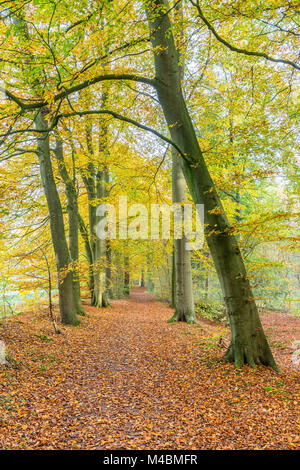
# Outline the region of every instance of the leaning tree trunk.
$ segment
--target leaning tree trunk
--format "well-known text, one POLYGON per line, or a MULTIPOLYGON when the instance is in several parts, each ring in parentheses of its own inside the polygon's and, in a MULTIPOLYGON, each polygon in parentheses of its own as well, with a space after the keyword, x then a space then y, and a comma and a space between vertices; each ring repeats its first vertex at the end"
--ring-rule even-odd
POLYGON ((67 198, 67 207, 69 223, 69 249, 72 262, 73 277, 74 300, 76 308, 76 313, 79 315, 86 315, 82 304, 79 274, 78 270, 79 250, 79 215, 77 197, 75 183, 69 175, 65 165, 63 150, 63 145, 61 140, 57 137, 56 141, 56 145, 54 152, 58 162, 58 166, 60 174, 65 186, 65 190, 67 198))
POLYGON ((262 328, 257 309, 240 251, 226 216, 203 157, 189 113, 186 106, 181 87, 180 72, 177 55, 168 14, 168 6, 164 0, 155 0, 145 8, 149 22, 151 42, 155 51, 154 56, 156 75, 156 89, 169 129, 173 141, 181 149, 182 153, 180 160, 186 180, 195 203, 204 205, 205 225, 205 235, 216 269, 223 292, 229 318, 231 331, 231 343, 225 357, 239 367, 246 363, 253 367, 257 364, 262 364, 277 368, 262 328))
MULTIPOLYGON (((74 297, 73 282, 73 275, 70 256, 66 239, 64 228, 64 222, 61 204, 53 174, 48 133, 44 132, 39 134, 37 141, 37 151, 39 159, 41 178, 47 202, 50 219, 50 226, 53 245, 55 254, 58 276, 58 285, 60 312, 62 323, 76 325, 78 322, 76 312, 76 305, 74 297)), ((48 111, 42 109, 35 118, 35 124, 37 129, 47 129, 47 122, 43 115, 48 111)))

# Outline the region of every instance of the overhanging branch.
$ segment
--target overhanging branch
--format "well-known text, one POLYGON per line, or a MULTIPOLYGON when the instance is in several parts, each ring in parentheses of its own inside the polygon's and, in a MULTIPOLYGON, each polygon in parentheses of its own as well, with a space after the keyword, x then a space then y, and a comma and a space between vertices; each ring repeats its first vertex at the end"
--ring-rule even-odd
MULTIPOLYGON (((132 74, 108 74, 106 75, 101 75, 85 81, 81 83, 63 91, 57 94, 53 98, 54 102, 60 101, 72 94, 82 90, 86 88, 102 81, 113 80, 125 80, 134 81, 146 84, 155 87, 155 80, 140 76, 132 74)), ((0 92, 4 93, 7 97, 13 101, 23 110, 30 110, 39 109, 50 104, 48 100, 43 100, 32 103, 26 103, 20 98, 14 94, 4 88, 0 86, 0 92)))
POLYGON ((185 154, 182 151, 179 146, 170 139, 154 129, 140 123, 139 122, 110 110, 104 110, 102 109, 98 110, 91 110, 57 114, 50 125, 47 129, 40 129, 32 128, 16 130, 11 132, 10 135, 20 133, 25 133, 30 132, 35 133, 46 134, 54 130, 58 123, 60 119, 64 118, 68 118, 78 116, 80 117, 88 115, 95 115, 104 114, 109 115, 113 117, 118 120, 128 123, 136 127, 149 132, 158 137, 162 140, 170 145, 175 148, 182 158, 188 161, 185 154))
POLYGON ((234 46, 220 36, 211 23, 207 19, 204 15, 199 4, 199 0, 195 1, 191 0, 190 1, 194 7, 196 7, 199 16, 218 41, 220 42, 232 51, 246 55, 250 56, 261 57, 267 60, 277 63, 281 63, 289 65, 298 70, 300 70, 300 66, 295 63, 295 62, 285 59, 276 58, 272 57, 265 53, 261 52, 251 51, 244 49, 239 48, 234 46))
POLYGON ((177 144, 175 144, 172 140, 155 130, 136 121, 132 119, 119 114, 113 111, 109 110, 104 110, 90 110, 78 112, 67 113, 63 113, 57 116, 51 126, 52 130, 58 123, 59 119, 63 118, 67 118, 77 116, 81 117, 86 115, 105 114, 110 115, 116 119, 134 125, 134 126, 147 131, 153 134, 170 145, 175 148, 180 155, 186 160, 186 155, 182 151, 177 144))

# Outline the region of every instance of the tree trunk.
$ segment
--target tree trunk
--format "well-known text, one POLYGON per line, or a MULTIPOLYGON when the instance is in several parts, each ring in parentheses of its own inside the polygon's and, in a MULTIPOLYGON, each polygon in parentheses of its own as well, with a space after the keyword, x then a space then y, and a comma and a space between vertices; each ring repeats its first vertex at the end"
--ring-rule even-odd
MULTIPOLYGON (((193 289, 192 274, 190 252, 185 248, 187 241, 183 233, 183 238, 174 240, 174 244, 173 248, 174 252, 174 267, 175 271, 174 288, 175 312, 169 322, 179 321, 186 322, 190 324, 197 323, 195 314, 194 305, 193 289)), ((186 184, 180 162, 180 156, 176 150, 172 147, 172 203, 185 203, 187 198, 186 184)), ((181 52, 180 44, 184 39, 183 16, 182 2, 181 1, 174 4, 173 16, 179 26, 179 34, 178 38, 179 42, 176 46, 177 56, 180 63, 179 69, 180 73, 180 79, 184 80, 184 58, 181 52)))
POLYGON ((140 285, 143 289, 145 286, 145 280, 144 273, 144 269, 142 269, 141 272, 141 283, 140 285))
MULTIPOLYGON (((174 245, 175 279, 175 312, 169 322, 180 321, 186 322, 191 324, 196 322, 193 293, 192 276, 190 253, 186 248, 186 239, 184 236, 180 239, 174 239, 174 245)), ((186 201, 186 185, 182 169, 180 163, 180 158, 175 150, 172 148, 172 199, 173 203, 182 203, 186 201)))
MULTIPOLYGON (((49 137, 48 133, 40 133, 37 139, 37 151, 39 159, 41 178, 49 210, 51 235, 55 254, 58 276, 58 283, 59 301, 61 320, 63 324, 70 324, 74 325, 78 324, 76 312, 76 305, 74 297, 73 282, 73 275, 70 256, 66 239, 64 228, 64 223, 61 205, 53 174, 51 159, 50 154, 49 137)), ((47 123, 43 115, 46 110, 42 109, 35 118, 35 124, 37 129, 47 129, 47 123)))
MULTIPOLYGON (((96 234, 96 227, 100 219, 96 214, 95 219, 95 225, 93 225, 94 249, 94 294, 92 304, 96 307, 107 307, 108 305, 107 289, 106 278, 106 240, 99 239, 96 234)), ((96 190, 97 202, 106 197, 106 187, 107 179, 105 170, 101 171, 98 171, 96 177, 96 190)))
MULTIPOLYGON (((55 255, 58 277, 58 286, 60 313, 62 323, 76 325, 78 321, 76 313, 76 307, 74 299, 73 282, 73 275, 71 267, 71 260, 65 235, 63 215, 59 196, 53 174, 50 151, 49 136, 49 132, 38 134, 37 143, 37 152, 39 160, 40 172, 42 183, 46 198, 49 212, 51 236, 55 255)), ((27 24, 23 17, 22 12, 20 11, 16 14, 11 11, 11 16, 14 22, 18 27, 23 41, 29 45, 30 41, 30 36, 27 24)), ((48 129, 48 124, 45 115, 49 112, 46 108, 42 108, 34 118, 34 124, 37 129, 48 129)), ((34 85, 39 85, 39 78, 35 77, 33 81, 29 80, 28 87, 34 89, 34 85)), ((28 59, 33 56, 29 53, 28 59)))
POLYGON ((171 308, 175 308, 176 306, 176 277, 175 258, 175 244, 173 240, 172 262, 172 266, 171 281, 171 299, 170 306, 171 308))
POLYGON ((80 233, 85 245, 85 250, 88 263, 89 271, 89 292, 92 299, 92 294, 94 290, 94 285, 93 264, 93 255, 90 242, 88 230, 80 214, 78 212, 78 217, 79 227, 80 233))
POLYGON ((152 277, 152 269, 150 268, 150 264, 149 259, 150 261, 150 255, 147 255, 147 273, 146 284, 146 288, 148 292, 154 292, 154 283, 152 277))
POLYGON ((205 289, 204 298, 205 302, 208 302, 209 285, 209 273, 207 270, 205 277, 205 289))
POLYGON ((169 129, 173 141, 182 150, 181 163, 186 180, 195 203, 204 205, 205 223, 205 235, 216 269, 223 292, 229 318, 231 331, 231 343, 225 357, 239 367, 246 363, 253 367, 257 364, 262 364, 277 368, 262 328, 257 309, 252 293, 240 251, 235 238, 231 233, 231 229, 203 157, 190 116, 187 110, 181 87, 180 73, 177 54, 171 29, 171 25, 167 12, 167 4, 162 0, 154 0, 146 9, 149 22, 151 43, 155 51, 154 58, 156 74, 156 89, 169 129))
POLYGON ((124 292, 125 296, 128 296, 130 293, 130 282, 129 263, 129 257, 126 255, 124 258, 124 292))
POLYGON ((87 192, 88 197, 89 209, 89 234, 85 233, 83 220, 80 224, 81 235, 84 236, 85 242, 86 252, 89 264, 89 283, 91 300, 91 304, 93 305, 94 293, 95 286, 94 271, 94 263, 96 236, 95 229, 96 231, 96 208, 95 199, 96 199, 94 175, 94 167, 92 163, 89 163, 87 171, 88 175, 81 175, 87 192))
POLYGON ((111 246, 110 241, 108 238, 106 241, 106 289, 108 298, 112 298, 113 297, 112 280, 112 250, 111 246))
POLYGON ((76 308, 76 313, 79 315, 86 315, 82 304, 79 274, 78 270, 79 250, 79 240, 78 236, 79 232, 79 215, 77 197, 76 189, 74 181, 70 177, 66 168, 64 160, 63 147, 62 141, 58 138, 56 140, 56 145, 54 152, 58 162, 58 166, 60 174, 65 186, 65 190, 67 198, 67 207, 69 223, 69 249, 72 262, 73 278, 74 300, 76 308))

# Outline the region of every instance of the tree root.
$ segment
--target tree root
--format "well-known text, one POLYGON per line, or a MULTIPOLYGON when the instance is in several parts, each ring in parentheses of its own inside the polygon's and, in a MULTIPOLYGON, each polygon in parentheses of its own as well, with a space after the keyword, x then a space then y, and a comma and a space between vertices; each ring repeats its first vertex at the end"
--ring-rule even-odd
POLYGON ((234 363, 236 368, 241 368, 246 364, 255 369, 257 365, 262 365, 269 366, 279 373, 279 370, 273 358, 268 349, 259 354, 255 354, 253 348, 244 346, 234 346, 232 343, 227 350, 224 357, 226 362, 234 363))
POLYGON ((196 316, 187 315, 180 312, 175 312, 172 317, 168 320, 167 319, 167 323, 184 322, 190 325, 197 325, 199 324, 195 317, 196 316))

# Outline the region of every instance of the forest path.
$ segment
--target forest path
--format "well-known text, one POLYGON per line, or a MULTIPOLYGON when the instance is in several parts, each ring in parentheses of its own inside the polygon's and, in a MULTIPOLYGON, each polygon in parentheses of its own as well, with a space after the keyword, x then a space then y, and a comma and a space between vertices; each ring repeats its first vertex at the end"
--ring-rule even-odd
POLYGON ((189 326, 185 324, 167 324, 173 312, 166 303, 156 301, 144 291, 138 288, 133 290, 128 299, 113 300, 107 310, 85 306, 88 316, 82 318, 79 327, 63 327, 61 335, 54 335, 46 313, 26 313, 6 320, 0 327, 0 337, 5 340, 9 354, 14 360, 9 369, 0 369, 0 415, 1 419, 0 447, 15 449, 260 449, 294 449, 299 447, 299 434, 297 424, 299 397, 299 373, 283 364, 281 375, 262 367, 255 371, 247 367, 237 372, 231 364, 225 364, 222 359, 228 331, 224 326, 201 320, 199 326, 189 326))

